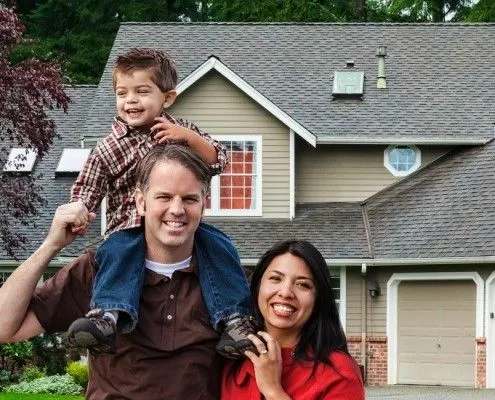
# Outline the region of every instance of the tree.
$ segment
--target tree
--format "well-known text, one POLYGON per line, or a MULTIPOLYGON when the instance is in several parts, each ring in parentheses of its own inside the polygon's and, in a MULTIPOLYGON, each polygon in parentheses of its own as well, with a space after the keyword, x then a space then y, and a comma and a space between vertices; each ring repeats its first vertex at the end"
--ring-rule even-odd
POLYGON ((128 21, 143 22, 166 21, 180 21, 199 20, 204 17, 200 13, 198 0, 108 0, 104 1, 96 0, 47 0, 39 3, 31 12, 27 7, 26 12, 22 17, 27 27, 27 35, 31 40, 19 48, 15 55, 15 59, 21 60, 29 56, 34 56, 47 60, 57 60, 62 66, 65 72, 75 83, 97 83, 101 76, 117 32, 121 22, 128 21))
MULTIPOLYGON (((69 99, 64 91, 60 68, 54 63, 31 59, 15 64, 9 59, 12 49, 21 42, 24 27, 12 10, 0 7, 0 155, 4 162, 12 146, 30 148, 36 151, 40 159, 46 154, 55 137, 55 124, 47 115, 47 110, 57 107, 67 111, 69 99)), ((10 256, 14 256, 14 250, 26 242, 26 237, 13 229, 16 223, 29 226, 39 207, 43 205, 42 190, 37 184, 35 176, 16 173, 8 173, 1 171, 0 176, 0 238, 3 246, 10 256)), ((19 163, 24 162, 20 158, 19 163)))
POLYGON ((388 6, 390 20, 401 22, 444 22, 448 19, 454 18, 457 13, 470 5, 473 1, 469 0, 388 0, 387 4, 388 6))

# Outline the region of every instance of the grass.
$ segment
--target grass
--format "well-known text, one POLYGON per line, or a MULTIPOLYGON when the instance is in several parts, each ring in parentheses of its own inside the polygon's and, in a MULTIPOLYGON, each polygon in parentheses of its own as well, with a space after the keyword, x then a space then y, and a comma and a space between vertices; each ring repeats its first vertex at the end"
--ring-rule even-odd
POLYGON ((85 398, 82 396, 61 395, 41 394, 31 394, 9 393, 0 393, 0 400, 82 400, 85 398))

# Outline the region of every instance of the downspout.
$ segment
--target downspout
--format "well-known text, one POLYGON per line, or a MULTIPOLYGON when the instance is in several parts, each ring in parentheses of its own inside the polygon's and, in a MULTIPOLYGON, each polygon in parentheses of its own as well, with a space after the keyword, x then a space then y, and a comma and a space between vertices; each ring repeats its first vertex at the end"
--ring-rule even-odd
MULTIPOLYGON (((366 263, 362 263, 361 270, 362 281, 361 286, 362 291, 361 296, 361 337, 361 364, 363 365, 364 373, 363 380, 367 381, 367 335, 368 329, 367 325, 368 317, 368 292, 367 267, 366 263)), ((372 260, 374 257, 374 253, 369 222, 367 206, 365 202, 362 205, 362 213, 369 254, 372 260)))

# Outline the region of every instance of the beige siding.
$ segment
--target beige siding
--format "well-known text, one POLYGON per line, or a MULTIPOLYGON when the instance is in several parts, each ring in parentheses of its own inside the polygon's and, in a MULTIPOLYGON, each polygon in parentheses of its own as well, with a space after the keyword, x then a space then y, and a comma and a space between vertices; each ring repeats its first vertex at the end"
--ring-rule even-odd
POLYGON ((213 135, 262 135, 263 169, 262 177, 263 187, 262 191, 263 218, 288 218, 289 214, 289 131, 286 127, 228 81, 216 73, 211 72, 195 84, 179 97, 171 110, 172 113, 195 123, 202 129, 213 135))
MULTIPOLYGON (((386 146, 319 145, 316 149, 298 140, 296 147, 296 203, 333 202, 346 202, 361 201, 398 180, 384 167, 384 151, 386 146)), ((443 147, 430 147, 420 146, 423 166, 445 153, 448 149, 443 147)))
MULTIPOLYGON (((381 295, 373 299, 367 296, 368 303, 367 314, 367 330, 369 336, 386 336, 386 319, 387 283, 393 273, 420 272, 465 272, 474 271, 479 273, 484 281, 495 269, 495 265, 484 265, 480 266, 472 265, 448 266, 429 266, 413 267, 409 266, 393 267, 375 267, 374 272, 368 273, 368 279, 377 281, 381 289, 381 295)), ((356 267, 348 267, 347 270, 346 302, 347 300, 346 332, 348 336, 357 336, 361 335, 361 284, 362 278, 360 274, 360 268, 356 267)), ((437 284, 442 285, 441 280, 437 284)))

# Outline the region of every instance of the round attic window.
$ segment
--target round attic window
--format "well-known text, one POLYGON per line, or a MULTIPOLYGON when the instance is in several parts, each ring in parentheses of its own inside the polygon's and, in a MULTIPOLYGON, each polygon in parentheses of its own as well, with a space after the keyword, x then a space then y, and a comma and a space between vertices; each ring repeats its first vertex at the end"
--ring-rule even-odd
POLYGON ((416 146, 394 145, 386 148, 384 155, 384 166, 395 176, 405 176, 417 170, 421 164, 421 152, 416 146))

